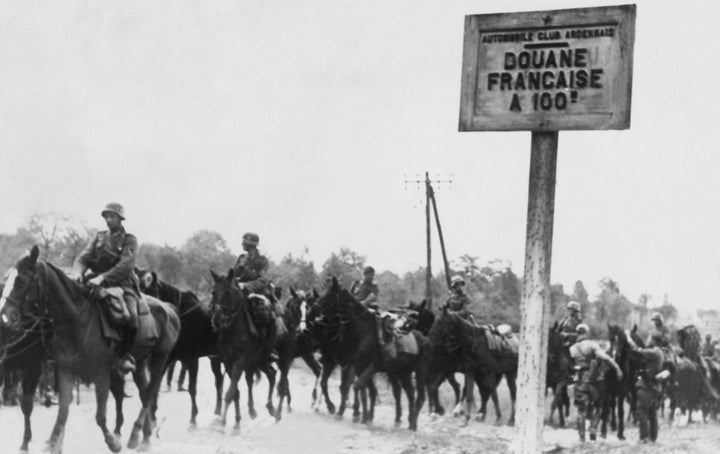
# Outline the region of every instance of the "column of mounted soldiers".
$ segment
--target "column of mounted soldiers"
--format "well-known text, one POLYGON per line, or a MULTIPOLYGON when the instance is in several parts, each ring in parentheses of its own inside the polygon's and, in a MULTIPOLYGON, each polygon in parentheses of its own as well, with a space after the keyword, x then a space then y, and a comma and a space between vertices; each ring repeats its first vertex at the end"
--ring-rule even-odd
MULTIPOLYGON (((117 345, 117 369, 123 373, 135 370, 135 363, 130 353, 135 337, 142 335, 137 313, 143 301, 134 269, 138 245, 137 238, 126 231, 122 224, 125 219, 124 207, 117 203, 109 203, 101 212, 108 229, 99 232, 76 259, 75 267, 80 282, 97 289, 120 289, 116 299, 123 307, 117 308, 123 327, 122 339, 117 345)), ((568 350, 573 364, 574 400, 579 415, 577 423, 580 438, 585 441, 585 420, 590 419, 589 438, 596 439, 600 412, 599 396, 603 393, 603 373, 611 367, 620 381, 623 377, 623 371, 613 358, 594 340, 590 338, 590 327, 582 321, 580 303, 571 300, 567 305, 568 314, 558 325, 564 348, 568 350)), ((258 250, 259 235, 247 232, 243 237, 243 253, 239 255, 233 269, 234 281, 238 288, 254 296, 252 314, 247 314, 251 335, 267 340, 275 335, 276 326, 263 320, 275 319, 277 300, 267 274, 269 262, 258 250)), ((642 440, 655 440, 657 436, 657 421, 655 412, 661 401, 662 382, 668 375, 661 360, 650 363, 639 375, 639 379, 634 385, 640 393, 648 393, 643 403, 648 407, 649 421, 640 427, 642 440)), ((351 294, 366 307, 378 313, 378 337, 381 347, 387 342, 383 334, 382 320, 390 318, 394 328, 402 329, 406 321, 389 312, 381 312, 378 305, 379 288, 375 280, 375 270, 368 266, 363 271, 363 280, 354 282, 350 289, 351 294)), ((456 275, 451 278, 451 293, 442 307, 447 311, 456 313, 474 325, 480 324, 468 309, 472 302, 465 290, 465 282, 462 276, 456 275)), ((649 336, 646 351, 655 349, 670 356, 670 336, 661 314, 652 314, 654 326, 649 336)), ((494 327, 501 336, 513 337, 509 325, 494 327)), ((267 356, 271 361, 278 359, 271 342, 264 342, 268 349, 267 356)), ((705 350, 715 355, 714 345, 707 338, 705 350)), ((639 353, 642 349, 633 344, 633 349, 639 353)))

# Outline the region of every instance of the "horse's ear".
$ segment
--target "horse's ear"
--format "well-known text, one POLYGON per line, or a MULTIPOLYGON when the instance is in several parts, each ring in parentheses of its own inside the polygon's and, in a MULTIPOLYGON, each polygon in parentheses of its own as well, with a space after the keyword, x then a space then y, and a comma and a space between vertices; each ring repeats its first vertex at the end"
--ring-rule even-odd
POLYGON ((231 281, 235 276, 235 272, 234 268, 230 268, 227 275, 227 280, 231 281))
POLYGON ((632 329, 631 332, 633 334, 635 334, 637 332, 638 328, 637 324, 635 324, 632 329))
POLYGON ((336 291, 339 290, 340 285, 336 276, 332 276, 332 289, 336 291))
POLYGON ((31 250, 30 253, 30 263, 31 265, 35 265, 39 256, 39 247, 36 245, 34 245, 31 250))
POLYGON ((216 282, 219 282, 223 279, 218 275, 211 269, 210 268, 210 273, 215 283, 216 282))
POLYGON ((154 271, 151 272, 153 285, 155 283, 157 283, 158 279, 157 273, 154 271))
POLYGON ((291 285, 289 288, 290 294, 293 299, 297 298, 297 294, 295 290, 291 285))
POLYGON ((421 309, 425 309, 427 305, 427 299, 423 299, 421 303, 420 302, 420 307, 421 309))
POLYGON ((275 298, 279 300, 282 298, 283 288, 279 286, 274 288, 274 294, 275 298))
POLYGON ((314 287, 313 286, 312 291, 314 299, 318 299, 320 297, 318 292, 316 288, 314 287))
POLYGON ((553 325, 552 328, 555 332, 558 328, 558 326, 559 322, 556 320, 553 325))

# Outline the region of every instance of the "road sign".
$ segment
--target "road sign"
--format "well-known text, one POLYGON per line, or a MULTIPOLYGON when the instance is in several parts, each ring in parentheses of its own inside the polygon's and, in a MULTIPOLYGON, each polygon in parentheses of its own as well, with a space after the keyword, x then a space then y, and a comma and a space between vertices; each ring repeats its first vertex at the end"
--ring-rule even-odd
POLYGON ((460 117, 460 131, 532 130, 537 131, 627 129, 630 125, 631 90, 635 16, 635 4, 606 7, 465 16, 465 27, 460 117))

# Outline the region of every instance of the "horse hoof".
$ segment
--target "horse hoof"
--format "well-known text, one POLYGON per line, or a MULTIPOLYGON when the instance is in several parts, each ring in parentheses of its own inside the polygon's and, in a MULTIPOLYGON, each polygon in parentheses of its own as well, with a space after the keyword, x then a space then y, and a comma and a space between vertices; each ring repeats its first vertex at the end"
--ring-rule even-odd
POLYGON ((274 417, 275 415, 276 410, 272 404, 268 404, 267 403, 266 408, 268 412, 271 417, 274 417))
POLYGON ((618 435, 618 439, 620 440, 624 440, 626 439, 624 435, 618 435))
POLYGON ((106 436, 105 440, 108 447, 113 453, 117 453, 121 451, 122 447, 122 445, 119 439, 114 435, 109 434, 111 435, 106 436))
POLYGON ((287 411, 288 413, 292 413, 292 409, 288 404, 287 409, 287 411))
POLYGON ((401 421, 395 421, 394 424, 394 428, 400 428, 402 424, 401 421))
POLYGON ((515 426, 515 422, 514 419, 512 419, 508 421, 507 425, 511 427, 514 427, 515 426))
POLYGON ((281 421, 282 417, 282 414, 279 410, 275 415, 275 419, 276 423, 279 423, 281 421))
POLYGON ((253 409, 254 410, 249 411, 249 415, 253 420, 257 418, 257 412, 253 409))
POLYGON ((143 440, 137 450, 139 452, 147 452, 151 451, 151 445, 149 441, 147 441, 143 440))
POLYGON ((188 431, 191 432, 195 431, 197 428, 197 423, 195 422, 191 422, 188 427, 188 431))
POLYGON ((130 438, 127 445, 127 448, 132 450, 136 449, 139 445, 139 438, 137 434, 133 433, 130 438))
POLYGON ((240 435, 241 433, 241 429, 239 425, 235 425, 232 430, 231 434, 234 436, 240 435))

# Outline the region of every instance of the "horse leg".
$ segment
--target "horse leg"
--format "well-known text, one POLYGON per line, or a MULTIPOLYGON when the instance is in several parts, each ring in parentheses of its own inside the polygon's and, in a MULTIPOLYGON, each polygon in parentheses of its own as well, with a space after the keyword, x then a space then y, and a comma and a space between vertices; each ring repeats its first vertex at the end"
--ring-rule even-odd
POLYGON ((268 363, 263 369, 264 372, 268 380, 268 393, 267 397, 266 408, 270 416, 274 418, 276 410, 273 403, 272 399, 275 387, 276 381, 277 372, 272 365, 268 363))
POLYGON ((485 420, 487 409, 487 402, 490 397, 492 392, 486 388, 480 383, 475 382, 478 386, 479 391, 481 399, 481 403, 480 408, 478 411, 478 415, 476 416, 476 420, 479 421, 484 422, 485 420))
POLYGON ((511 400, 511 415, 507 425, 514 426, 515 422, 516 404, 517 391, 516 380, 516 374, 506 375, 506 381, 509 389, 511 400))
POLYGON ((178 361, 173 361, 168 363, 167 367, 166 376, 166 391, 171 391, 171 385, 174 373, 175 366, 177 362, 178 361))
POLYGON ((408 401, 408 425, 409 430, 417 431, 417 414, 415 406, 415 390, 412 381, 411 373, 406 373, 399 376, 399 380, 406 394, 408 401))
POLYGON ((191 400, 191 418, 190 423, 191 427, 196 427, 196 417, 198 413, 198 409, 196 401, 197 387, 198 363, 198 358, 196 357, 190 359, 185 363, 188 377, 188 389, 191 400))
POLYGON ((140 431, 144 428, 146 413, 145 409, 148 404, 148 383, 144 368, 144 361, 142 361, 137 363, 135 372, 133 372, 133 378, 139 393, 141 404, 141 409, 135 421, 131 430, 131 434, 127 446, 130 449, 136 449, 139 445, 140 441, 139 437, 140 431))
POLYGON ((474 387, 475 381, 474 374, 470 372, 466 372, 465 375, 465 417, 464 422, 462 425, 463 427, 469 425, 470 416, 473 410, 475 405, 474 398, 474 387))
POLYGON ((245 377, 247 388, 248 394, 247 403, 249 416, 254 420, 257 416, 257 414, 254 403, 253 385, 254 383, 253 371, 247 370, 245 372, 245 377))
POLYGON ((461 395, 461 389, 460 385, 457 380, 453 371, 446 376, 447 381, 451 386, 453 390, 455 397, 455 404, 460 403, 461 395))
MULTIPOLYGON (((228 410, 231 404, 236 397, 236 395, 239 399, 239 394, 238 383, 244 370, 241 361, 236 361, 233 365, 230 374, 230 382, 229 387, 225 395, 223 406, 223 410, 220 417, 220 427, 224 428, 226 424, 228 410)), ((239 422, 240 416, 239 411, 236 417, 239 422)))
POLYGON ((401 389, 400 384, 398 378, 394 375, 388 375, 388 379, 390 380, 392 391, 395 401, 395 419, 394 424, 396 428, 401 426, 401 422, 402 411, 401 400, 401 389))
MULTIPOLYGON (((624 393, 621 391, 616 400, 617 420, 617 434, 619 440, 625 440, 624 431, 625 418, 624 413, 624 393)), ((613 416, 615 414, 613 411, 613 416)))
POLYGON ((150 450, 151 437, 155 426, 155 422, 154 418, 157 407, 157 398, 162 382, 163 374, 169 351, 151 354, 148 363, 148 370, 150 377, 150 381, 146 388, 145 397, 145 404, 143 410, 145 414, 143 429, 143 439, 139 450, 144 451, 150 450))
MULTIPOLYGON (((438 374, 434 379, 428 380, 428 399, 430 403, 431 413, 434 411, 435 414, 442 416, 445 411, 439 400, 439 387, 442 382, 446 379, 442 374, 438 374)), ((459 391, 458 394, 459 397, 459 391)))
POLYGON ((215 379, 216 399, 216 405, 214 413, 218 417, 221 413, 221 408, 223 385, 224 379, 224 375, 222 371, 222 364, 219 358, 210 358, 211 369, 215 379))
POLYGON ((119 438, 121 435, 121 429, 124 422, 123 407, 123 401, 125 397, 124 388, 124 378, 118 373, 114 371, 111 371, 109 381, 110 392, 112 393, 115 403, 116 416, 114 432, 115 436, 119 438))
POLYGON ((358 375, 353 386, 354 389, 360 391, 362 410, 362 423, 369 423, 370 421, 367 405, 367 382, 372 379, 375 372, 375 365, 371 363, 358 375))
POLYGON ((342 419, 347 406, 351 376, 352 370, 350 366, 341 367, 341 371, 340 392, 341 395, 340 400, 340 405, 337 414, 337 419, 342 419))
POLYGON ((55 424, 47 444, 47 450, 54 454, 61 454, 64 436, 64 431, 69 412, 69 407, 72 400, 72 393, 74 382, 74 378, 70 372, 63 368, 58 368, 59 408, 55 424))
POLYGON ((279 400, 278 405, 275 411, 275 417, 276 421, 280 421, 282 418, 282 408, 284 400, 287 398, 288 406, 289 411, 290 400, 289 393, 289 383, 288 376, 290 363, 292 358, 288 359, 288 354, 282 355, 279 361, 280 377, 277 388, 278 390, 279 400))
POLYGON ((377 401, 378 395, 377 389, 372 378, 371 378, 368 383, 367 387, 369 395, 369 420, 372 422, 374 419, 374 414, 375 406, 377 401))
MULTIPOLYGON (((331 374, 335 364, 327 363, 323 363, 322 370, 321 387, 322 393, 325 399, 326 404, 329 414, 334 414, 336 410, 334 403, 330 399, 328 391, 328 379, 331 374)), ((318 409, 316 406, 316 412, 318 409)))
POLYGON ((115 453, 119 452, 123 448, 118 438, 107 428, 106 419, 107 402, 110 384, 110 374, 115 374, 114 370, 95 379, 96 407, 96 422, 103 434, 107 445, 110 450, 115 453))
POLYGON ((22 382, 22 388, 23 392, 21 397, 20 404, 24 418, 24 430, 23 441, 20 449, 21 453, 28 453, 28 444, 32 438, 31 421, 31 416, 33 409, 33 399, 40 377, 42 369, 40 361, 28 361, 23 371, 22 382))

